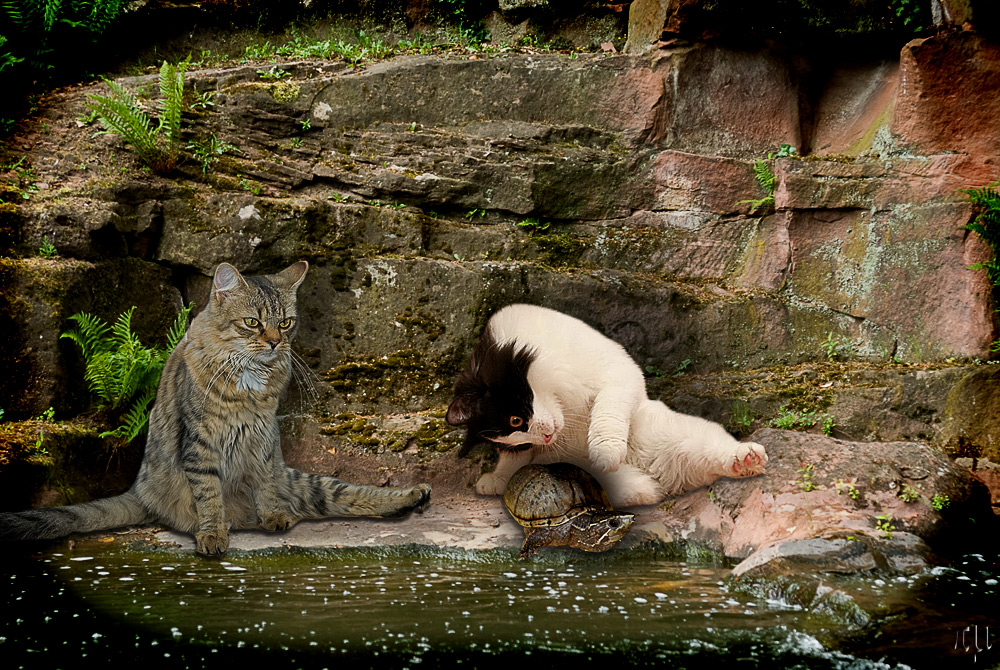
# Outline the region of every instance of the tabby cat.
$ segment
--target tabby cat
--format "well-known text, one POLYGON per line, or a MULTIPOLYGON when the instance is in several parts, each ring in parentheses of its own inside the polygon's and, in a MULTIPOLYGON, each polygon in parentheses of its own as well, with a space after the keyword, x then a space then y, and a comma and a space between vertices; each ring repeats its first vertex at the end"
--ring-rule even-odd
POLYGON ((431 490, 427 483, 404 489, 347 484, 334 478, 303 473, 284 466, 276 414, 280 400, 290 380, 293 362, 290 346, 297 329, 296 292, 305 277, 309 264, 301 261, 272 276, 245 277, 225 262, 216 269, 208 305, 195 319, 165 365, 150 418, 148 440, 140 471, 130 490, 120 496, 64 507, 0 514, 0 539, 49 539, 71 534, 153 522, 194 534, 198 553, 218 556, 229 549, 229 528, 262 528, 270 531, 285 530, 301 519, 350 516, 396 517, 427 503, 431 490))

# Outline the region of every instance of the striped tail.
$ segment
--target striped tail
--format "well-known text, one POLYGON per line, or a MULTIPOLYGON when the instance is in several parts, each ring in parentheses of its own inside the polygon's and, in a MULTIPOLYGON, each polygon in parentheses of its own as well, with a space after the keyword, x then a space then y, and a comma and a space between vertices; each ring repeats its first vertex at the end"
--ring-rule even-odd
POLYGON ((144 523, 153 520, 135 495, 130 491, 122 495, 64 507, 55 507, 12 513, 0 513, 0 540, 31 540, 59 538, 74 533, 82 533, 103 530, 144 523))
POLYGON ((403 488, 348 484, 332 477, 304 473, 287 467, 286 472, 286 486, 279 494, 291 508, 291 514, 297 518, 312 519, 335 517, 398 517, 425 505, 430 499, 431 487, 426 484, 403 488))

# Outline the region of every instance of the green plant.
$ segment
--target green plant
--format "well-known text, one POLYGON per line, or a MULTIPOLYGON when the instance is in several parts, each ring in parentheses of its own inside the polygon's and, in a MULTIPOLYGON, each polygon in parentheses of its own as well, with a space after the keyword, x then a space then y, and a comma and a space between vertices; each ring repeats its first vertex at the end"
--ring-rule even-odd
POLYGON ((528 229, 531 232, 535 232, 547 230, 551 224, 550 222, 543 222, 536 218, 529 218, 517 223, 518 226, 528 229))
POLYGON ((207 110, 208 107, 214 107, 215 105, 213 100, 215 93, 214 91, 198 92, 199 91, 194 91, 195 101, 190 104, 192 109, 200 109, 207 110))
POLYGON ((193 155, 202 164, 202 173, 206 174, 209 168, 217 162, 221 156, 230 151, 235 151, 237 147, 219 140, 214 133, 211 138, 205 141, 194 140, 187 145, 187 148, 192 151, 193 155))
POLYGON ((890 5, 894 12, 897 18, 901 19, 904 26, 911 27, 914 33, 922 32, 923 28, 920 22, 921 20, 922 9, 920 0, 891 0, 890 5))
POLYGON ((299 122, 300 127, 303 132, 305 132, 311 129, 311 118, 307 118, 299 122))
POLYGON ((31 167, 27 163, 27 157, 23 156, 13 163, 0 164, 0 172, 8 172, 14 174, 16 182, 7 182, 8 186, 12 188, 12 192, 18 193, 22 199, 26 200, 30 198, 30 194, 38 190, 36 183, 37 176, 31 167))
POLYGON ((466 213, 465 218, 471 220, 477 216, 481 218, 485 216, 486 212, 484 209, 473 209, 466 213))
POLYGON ((167 345, 164 349, 145 347, 132 332, 131 321, 135 306, 121 314, 112 327, 98 317, 82 312, 69 317, 77 324, 74 329, 62 333, 60 337, 73 341, 80 347, 86 366, 85 379, 89 388, 102 402, 101 409, 107 409, 118 424, 113 430, 102 432, 100 437, 116 437, 125 444, 144 432, 148 422, 149 408, 154 398, 163 367, 170 353, 185 333, 189 314, 194 307, 193 302, 181 310, 167 334, 167 345))
POLYGON ((823 420, 821 428, 822 432, 827 436, 831 436, 835 427, 835 421, 832 415, 827 414, 823 420))
POLYGON ((840 336, 835 336, 833 332, 828 332, 826 340, 821 343, 821 347, 825 350, 828 360, 832 361, 839 355, 843 353, 849 353, 851 349, 851 343, 849 338, 840 336))
MULTIPOLYGON (((933 509, 940 512, 947 508, 950 504, 950 500, 949 496, 936 493, 931 498, 930 504, 933 509)), ((0 413, 0 418, 2 418, 2 413, 0 413)))
POLYGON ((892 531, 895 530, 893 523, 894 519, 891 515, 883 514, 875 517, 876 521, 876 527, 883 535, 884 539, 892 539, 892 531))
POLYGON ((290 75, 287 71, 279 68, 275 65, 270 67, 268 70, 258 69, 255 72, 262 78, 268 80, 277 80, 290 75))
POLYGON ((245 47, 242 59, 243 61, 254 60, 260 60, 272 57, 277 50, 271 45, 269 41, 266 41, 262 44, 252 44, 245 47))
POLYGON ((753 412, 748 404, 744 401, 739 399, 734 401, 730 423, 732 431, 742 436, 750 434, 754 421, 754 417, 753 412))
POLYGON ((40 247, 38 252, 41 257, 48 259, 54 258, 58 253, 56 248, 48 238, 48 237, 44 235, 42 244, 40 247))
POLYGON ((260 195, 262 191, 262 187, 258 184, 251 182, 245 178, 241 178, 239 182, 239 186, 244 190, 250 192, 254 195, 260 195))
MULTIPOLYGON (((962 190, 978 210, 974 219, 964 226, 965 229, 976 233, 989 245, 993 253, 993 258, 984 262, 971 265, 969 269, 986 271, 988 279, 993 286, 995 295, 1000 286, 1000 194, 997 190, 998 182, 979 188, 962 190)), ((1000 353, 1000 338, 991 344, 991 351, 1000 353)))
POLYGON ((165 173, 175 169, 180 157, 182 103, 186 62, 175 65, 163 61, 159 75, 160 98, 158 124, 154 129, 152 119, 141 107, 135 95, 112 80, 104 80, 112 92, 110 96, 89 95, 87 106, 95 112, 105 129, 104 133, 112 133, 120 135, 129 143, 143 162, 155 172, 165 173))
POLYGON ((912 503, 917 501, 920 499, 919 486, 914 487, 907 483, 904 483, 898 496, 906 503, 912 503))
POLYGON ((783 407, 779 411, 779 415, 770 421, 769 425, 775 428, 793 430, 806 430, 813 427, 820 421, 824 421, 824 432, 828 424, 831 431, 833 427, 833 418, 830 414, 819 415, 817 411, 796 411, 783 407))
MULTIPOLYGON (((757 181, 766 194, 764 198, 756 200, 751 199, 738 201, 737 205, 747 203, 751 204, 751 214, 761 210, 770 210, 774 205, 774 193, 776 185, 776 178, 769 165, 764 159, 758 159, 754 163, 752 168, 757 181)), ((778 152, 769 152, 768 160, 796 155, 795 147, 782 143, 779 148, 778 152)))
POLYGON ((804 492, 812 492, 816 487, 813 481, 813 464, 803 464, 805 465, 796 471, 801 475, 800 479, 795 482, 804 492))
POLYGON ((846 493, 853 500, 858 500, 860 493, 855 484, 856 478, 838 479, 837 478, 834 483, 838 495, 846 493))

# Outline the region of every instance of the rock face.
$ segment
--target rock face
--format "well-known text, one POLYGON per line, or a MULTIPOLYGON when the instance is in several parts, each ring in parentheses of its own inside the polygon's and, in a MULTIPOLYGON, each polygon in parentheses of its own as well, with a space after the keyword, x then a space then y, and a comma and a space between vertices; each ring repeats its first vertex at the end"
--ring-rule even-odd
POLYGON ((950 554, 972 539, 961 535, 979 532, 975 524, 995 524, 986 488, 938 450, 919 443, 895 442, 866 443, 842 441, 800 432, 763 429, 750 438, 766 446, 769 457, 766 475, 744 481, 723 479, 705 489, 680 498, 671 506, 665 523, 671 531, 684 539, 705 544, 728 556, 744 559, 734 569, 734 576, 756 573, 775 561, 812 563, 816 570, 838 572, 880 569, 908 573, 925 568, 934 553, 950 554))
MULTIPOLYGON (((321 401, 312 428, 329 447, 402 458, 408 466, 442 457, 458 439, 440 420, 454 380, 491 312, 514 301, 543 304, 580 317, 620 343, 651 374, 650 389, 675 406, 735 426, 734 400, 745 401, 755 413, 742 427, 762 425, 783 407, 830 415, 850 443, 826 443, 844 458, 862 439, 931 441, 981 454, 998 453, 996 367, 983 365, 998 334, 990 286, 983 272, 968 268, 994 252, 962 227, 974 213, 960 190, 998 179, 995 86, 1000 50, 974 30, 954 30, 906 43, 899 57, 867 51, 848 64, 783 50, 706 41, 666 41, 638 56, 508 49, 492 55, 406 55, 355 66, 338 60, 289 62, 245 65, 189 71, 189 87, 214 93, 214 107, 184 113, 185 140, 219 139, 235 147, 203 170, 192 160, 168 178, 143 173, 121 140, 85 126, 86 100, 101 84, 57 91, 40 102, 39 129, 17 138, 45 188, 1 214, 16 261, 3 260, 5 305, 14 325, 3 359, 24 372, 5 381, 6 411, 25 419, 53 405, 64 416, 87 406, 74 352, 54 340, 72 312, 87 308, 108 319, 135 303, 149 331, 162 329, 183 300, 204 304, 213 267, 224 260, 249 273, 272 271, 304 257, 312 266, 300 296, 298 351, 314 372, 321 401), (55 261, 30 260, 45 239, 60 251, 55 261), (775 175, 773 195, 762 191, 754 167, 775 175), (803 156, 769 158, 783 144, 793 144, 803 156)), ((861 542, 806 533, 749 540, 718 514, 720 549, 734 556, 767 551, 770 542, 795 540, 865 565, 891 560, 873 537, 870 505, 835 528, 869 538, 861 542)), ((650 28, 629 36, 638 53, 659 40, 657 24, 709 3, 633 3, 650 28)), ((774 488, 739 503, 744 515, 774 514, 795 491, 774 488)), ((911 519, 886 490, 863 503, 883 506, 926 539, 936 532, 933 519, 911 519)), ((537 3, 511 3, 502 9, 511 20, 537 3)), ((887 466, 871 476, 883 483, 904 475, 887 466)), ((928 459, 905 447, 894 447, 897 459, 928 459)), ((127 87, 147 87, 153 76, 121 80, 127 87)), ((959 495, 947 477, 932 486, 959 495)), ((770 434, 780 452, 789 439, 770 434)), ((789 511, 788 526, 806 527, 789 511)), ((827 487, 814 500, 837 496, 827 487)))

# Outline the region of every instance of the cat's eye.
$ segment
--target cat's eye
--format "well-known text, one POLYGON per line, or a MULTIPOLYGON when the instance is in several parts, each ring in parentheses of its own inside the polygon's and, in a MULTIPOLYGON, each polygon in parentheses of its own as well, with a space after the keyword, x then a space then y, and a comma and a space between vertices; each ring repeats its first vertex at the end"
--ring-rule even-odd
POLYGON ((279 328, 282 329, 287 329, 291 327, 292 323, 293 320, 290 318, 286 318, 288 319, 285 319, 279 323, 279 328))
POLYGON ((523 419, 518 416, 511 416, 509 422, 511 427, 516 428, 520 428, 523 424, 523 419))
POLYGON ((259 319, 248 317, 243 319, 245 325, 251 328, 257 328, 260 324, 259 319))

